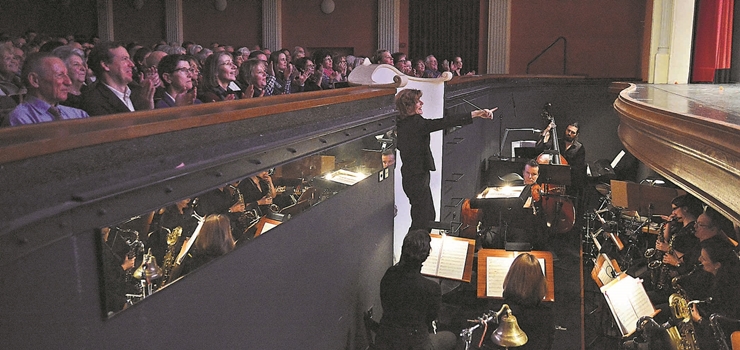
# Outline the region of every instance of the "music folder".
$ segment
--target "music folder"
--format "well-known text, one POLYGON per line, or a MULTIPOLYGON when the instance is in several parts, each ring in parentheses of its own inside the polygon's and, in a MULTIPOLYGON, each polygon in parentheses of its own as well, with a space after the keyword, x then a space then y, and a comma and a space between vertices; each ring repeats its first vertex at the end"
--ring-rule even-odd
POLYGON ((619 276, 600 288, 623 337, 628 336, 635 332, 637 325, 637 321, 644 316, 655 316, 658 312, 654 308, 642 284, 642 280, 634 278, 623 272, 619 276))
POLYGON ((429 256, 422 266, 421 273, 428 276, 457 280, 466 282, 470 282, 472 275, 472 268, 475 245, 475 240, 445 235, 430 234, 431 240, 431 250, 429 256))
MULTIPOLYGON (((477 297, 482 298, 503 299, 503 282, 507 274, 512 263, 517 256, 526 252, 516 251, 508 251, 500 249, 480 249, 478 252, 478 268, 477 297)), ((542 301, 554 302, 554 270, 552 253, 545 251, 529 251, 528 253, 533 255, 539 261, 544 273, 547 286, 547 294, 542 301)))

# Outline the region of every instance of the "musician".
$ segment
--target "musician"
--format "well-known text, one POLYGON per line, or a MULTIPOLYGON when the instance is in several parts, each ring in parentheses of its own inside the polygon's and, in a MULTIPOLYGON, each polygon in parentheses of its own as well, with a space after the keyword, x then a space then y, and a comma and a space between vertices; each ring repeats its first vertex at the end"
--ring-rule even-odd
POLYGON ((273 200, 277 195, 276 189, 269 171, 266 170, 245 179, 240 182, 238 188, 242 195, 247 210, 252 209, 259 209, 261 215, 266 215, 269 211, 269 207, 273 204, 273 200))
POLYGON ((101 241, 101 258, 103 266, 104 280, 104 290, 105 310, 110 313, 119 311, 125 308, 127 304, 127 299, 126 294, 134 291, 133 286, 127 281, 126 272, 134 268, 135 264, 136 256, 131 256, 125 255, 121 256, 115 253, 108 242, 110 228, 105 227, 100 229, 101 241))
MULTIPOLYGON (((571 185, 566 190, 568 194, 578 197, 586 184, 586 175, 585 148, 582 143, 577 140, 580 133, 580 127, 578 122, 573 122, 566 127, 564 136, 558 140, 560 153, 571 167, 571 185)), ((542 133, 535 147, 538 152, 553 149, 553 144, 551 138, 551 131, 556 125, 552 121, 542 133)))
MULTIPOLYGON (((709 289, 710 302, 699 306, 692 305, 691 313, 692 321, 694 321, 697 335, 697 340, 701 349, 717 349, 718 345, 709 323, 709 316, 714 313, 718 313, 733 319, 740 319, 740 265, 737 254, 733 251, 732 246, 719 241, 710 240, 702 242, 700 260, 703 270, 709 273, 713 276, 709 289)), ((726 336, 730 334, 729 330, 725 332, 726 336)))
POLYGON ((231 224, 228 216, 220 214, 206 216, 203 225, 193 245, 183 261, 181 274, 184 275, 194 270, 210 261, 231 251, 235 245, 231 230, 231 224))
MULTIPOLYGON (((239 217, 246 211, 245 204, 239 201, 236 190, 239 183, 235 182, 225 186, 217 188, 198 197, 195 209, 199 216, 205 217, 211 214, 223 214, 228 216, 233 224, 237 222, 239 217)), ((238 240, 239 236, 234 238, 238 240)))
POLYGON ((430 133, 450 127, 471 124, 473 118, 493 119, 493 113, 497 108, 491 109, 475 110, 468 114, 458 115, 448 115, 441 119, 425 119, 422 115, 423 102, 421 100, 422 92, 414 89, 404 89, 397 94, 395 101, 399 114, 397 121, 397 147, 400 153, 402 164, 401 172, 402 176, 402 186, 410 202, 412 223, 410 229, 429 229, 429 222, 435 221, 436 215, 430 187, 430 171, 436 170, 430 146, 430 133))
POLYGON ((186 198, 155 212, 152 219, 152 229, 147 240, 146 247, 147 252, 151 248, 151 253, 155 258, 159 265, 163 264, 165 255, 168 249, 174 249, 175 254, 179 251, 183 241, 187 238, 191 236, 198 224, 198 220, 193 215, 193 210, 190 198, 186 198), (167 241, 168 236, 176 227, 181 227, 182 230, 179 238, 174 247, 170 248, 167 241))
POLYGON ((699 215, 703 214, 703 204, 693 196, 686 194, 674 198, 671 203, 672 211, 670 215, 662 218, 667 222, 664 226, 663 240, 656 240, 655 248, 660 251, 664 252, 663 259, 663 263, 676 268, 678 274, 684 274, 689 272, 693 266, 693 262, 698 261, 700 251, 699 246, 699 240, 695 235, 696 228, 695 223, 699 215), (675 253, 669 254, 671 240, 682 247, 694 247, 687 250, 681 250, 685 255, 680 260, 675 253), (683 263, 688 260, 688 264, 683 263))
POLYGON ((404 237, 400 261, 395 265, 387 269, 380 283, 380 295, 383 311, 383 316, 380 322, 380 328, 377 335, 375 348, 381 350, 432 349, 454 349, 457 341, 456 335, 448 331, 441 331, 434 334, 430 334, 432 322, 437 318, 441 303, 441 288, 439 284, 425 278, 420 272, 423 263, 429 255, 431 238, 426 230, 412 230, 404 237))
POLYGON ((517 318, 519 326, 527 335, 529 340, 527 344, 517 349, 550 349, 554 340, 555 328, 555 315, 550 303, 543 302, 543 298, 547 295, 547 285, 540 262, 532 254, 522 253, 514 259, 506 276, 503 283, 503 291, 504 303, 508 304, 512 312, 517 318))

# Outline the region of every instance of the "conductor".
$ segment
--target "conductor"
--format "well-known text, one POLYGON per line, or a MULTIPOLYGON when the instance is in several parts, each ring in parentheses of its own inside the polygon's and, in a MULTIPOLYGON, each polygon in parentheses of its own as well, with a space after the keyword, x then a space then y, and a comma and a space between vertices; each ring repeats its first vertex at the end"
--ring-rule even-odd
POLYGON ((430 187, 430 171, 436 170, 430 146, 430 133, 450 127, 471 124, 473 118, 493 119, 493 112, 498 108, 474 110, 468 114, 456 115, 448 115, 440 119, 426 119, 422 117, 422 109, 423 103, 421 99, 422 91, 414 89, 404 89, 397 94, 395 101, 399 114, 397 121, 397 146, 402 162, 401 172, 402 176, 402 187, 410 202, 412 223, 409 230, 420 229, 429 231, 429 223, 435 220, 436 215, 430 187))

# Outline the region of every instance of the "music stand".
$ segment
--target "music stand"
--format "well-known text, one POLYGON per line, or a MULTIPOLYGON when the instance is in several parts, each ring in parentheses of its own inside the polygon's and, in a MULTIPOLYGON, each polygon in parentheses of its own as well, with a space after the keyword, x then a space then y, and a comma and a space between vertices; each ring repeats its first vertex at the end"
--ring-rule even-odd
POLYGON ((519 244, 518 242, 507 242, 508 221, 504 222, 503 215, 504 210, 508 212, 514 208, 521 208, 531 196, 531 185, 517 184, 519 185, 497 186, 492 186, 486 187, 474 198, 470 200, 470 207, 474 209, 480 208, 497 210, 499 214, 499 232, 503 231, 504 241, 504 247, 508 246, 517 250, 529 250, 528 245, 519 244))
POLYGON ((548 184, 557 185, 562 185, 567 186, 571 185, 571 174, 569 165, 561 165, 543 164, 539 164, 539 182, 548 184))

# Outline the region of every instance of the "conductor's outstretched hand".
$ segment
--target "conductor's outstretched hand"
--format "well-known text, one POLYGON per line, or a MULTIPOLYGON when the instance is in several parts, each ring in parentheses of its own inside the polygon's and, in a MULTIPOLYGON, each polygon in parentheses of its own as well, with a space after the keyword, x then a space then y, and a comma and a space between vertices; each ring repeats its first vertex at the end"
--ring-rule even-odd
POLYGON ((470 113, 473 118, 478 117, 478 118, 491 119, 493 118, 493 112, 497 110, 498 108, 499 107, 495 107, 491 109, 485 109, 475 110, 470 113))

